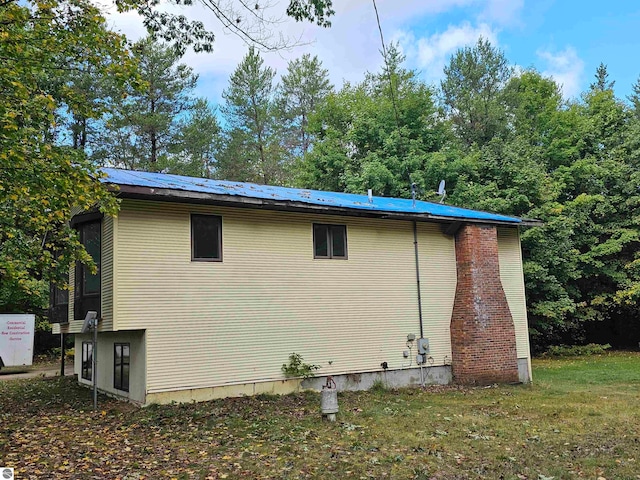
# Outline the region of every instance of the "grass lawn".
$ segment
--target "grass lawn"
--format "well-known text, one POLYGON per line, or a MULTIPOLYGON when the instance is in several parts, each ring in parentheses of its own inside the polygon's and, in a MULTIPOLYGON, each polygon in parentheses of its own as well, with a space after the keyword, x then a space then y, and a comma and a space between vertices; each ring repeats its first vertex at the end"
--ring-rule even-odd
POLYGON ((336 424, 320 420, 318 393, 305 393, 281 397, 259 397, 223 400, 194 404, 140 408, 100 397, 100 412, 92 413, 90 390, 79 388, 71 378, 41 379, 0 382, 0 465, 17 468, 17 478, 176 479, 258 478, 397 479, 599 479, 640 479, 640 354, 619 352, 587 357, 534 361, 534 385, 481 388, 439 387, 339 394, 340 410, 336 424))

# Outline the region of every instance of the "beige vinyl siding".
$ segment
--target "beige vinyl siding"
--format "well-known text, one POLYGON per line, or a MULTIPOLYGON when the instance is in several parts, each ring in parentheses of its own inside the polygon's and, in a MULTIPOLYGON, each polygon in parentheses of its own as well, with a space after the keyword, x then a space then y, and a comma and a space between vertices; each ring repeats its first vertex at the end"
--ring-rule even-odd
POLYGON ((114 255, 114 234, 116 223, 116 218, 109 216, 105 216, 102 221, 101 252, 101 319, 102 317, 101 327, 102 331, 110 331, 114 330, 113 319, 113 277, 114 255))
MULTIPOLYGON (((102 219, 101 236, 101 313, 102 321, 100 322, 99 331, 114 331, 113 318, 114 299, 113 296, 114 250, 115 230, 117 222, 117 218, 106 216, 102 219)), ((75 268, 71 268, 69 275, 69 308, 68 312, 69 324, 65 325, 54 324, 51 332, 58 335, 61 331, 64 333, 77 333, 81 332, 84 319, 74 319, 74 302, 75 268)))
MULTIPOLYGON (((115 276, 118 329, 147 329, 147 389, 149 393, 184 388, 194 388, 282 378, 281 366, 292 352, 300 353, 308 363, 320 365, 319 375, 378 370, 385 360, 393 370, 406 363, 402 355, 408 333, 419 333, 412 222, 278 212, 247 209, 125 200, 118 218, 117 268, 115 276), (190 213, 210 213, 222 216, 224 262, 191 262, 190 213), (313 259, 312 222, 347 225, 348 260, 313 259)), ((438 262, 449 266, 456 263, 451 241, 444 241, 439 231, 426 228, 420 232, 425 261, 432 261, 441 255, 451 257, 438 262)), ((424 327, 433 339, 448 338, 449 322, 443 319, 444 312, 449 311, 453 298, 440 298, 426 281, 425 293, 438 324, 424 327)), ((433 340, 439 358, 450 346, 442 347, 440 340, 433 340)))
POLYGON ((500 270, 501 280, 515 325, 517 353, 518 358, 529 358, 530 354, 524 280, 522 265, 522 256, 518 228, 501 227, 497 229, 500 270))
MULTIPOLYGON (((455 252, 455 238, 443 234, 439 225, 430 223, 418 223, 418 239, 424 336, 430 340, 430 350, 429 354, 433 359, 435 366, 451 363, 451 350, 450 327, 457 281, 457 270, 455 252)), ((419 331, 413 332, 418 336, 419 331)))

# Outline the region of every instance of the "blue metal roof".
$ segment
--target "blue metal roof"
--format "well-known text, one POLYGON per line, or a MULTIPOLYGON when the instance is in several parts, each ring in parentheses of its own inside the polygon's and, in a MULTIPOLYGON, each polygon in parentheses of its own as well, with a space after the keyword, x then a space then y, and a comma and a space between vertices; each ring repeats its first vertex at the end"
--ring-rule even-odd
POLYGON ((270 186, 251 183, 198 178, 167 174, 107 168, 101 170, 108 175, 100 181, 112 184, 203 193, 207 194, 235 196, 273 201, 294 202, 331 208, 350 209, 382 213, 391 213, 405 215, 417 214, 456 219, 467 219, 480 222, 521 223, 521 219, 514 217, 467 209, 442 204, 416 200, 415 205, 411 199, 406 199, 374 196, 370 204, 367 195, 270 186))

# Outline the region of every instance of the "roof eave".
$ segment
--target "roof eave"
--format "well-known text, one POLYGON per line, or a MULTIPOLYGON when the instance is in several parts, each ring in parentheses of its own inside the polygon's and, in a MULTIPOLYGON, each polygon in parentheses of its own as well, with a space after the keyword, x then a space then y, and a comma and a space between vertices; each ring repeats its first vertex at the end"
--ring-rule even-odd
MULTIPOLYGON (((216 194, 181 190, 119 184, 109 184, 117 187, 112 189, 118 191, 120 197, 164 201, 177 201, 193 203, 201 203, 231 206, 245 208, 258 208, 275 210, 314 213, 333 214, 401 220, 447 223, 460 221, 472 223, 508 225, 513 227, 526 224, 519 221, 507 221, 462 217, 444 216, 425 213, 405 213, 386 211, 339 207, 327 205, 319 205, 296 201, 286 200, 273 200, 244 196, 216 194)), ((529 222, 538 222, 531 219, 529 222)))
POLYGON ((533 227, 537 227, 544 226, 544 222, 541 220, 537 219, 521 218, 521 222, 520 225, 525 226, 533 227))

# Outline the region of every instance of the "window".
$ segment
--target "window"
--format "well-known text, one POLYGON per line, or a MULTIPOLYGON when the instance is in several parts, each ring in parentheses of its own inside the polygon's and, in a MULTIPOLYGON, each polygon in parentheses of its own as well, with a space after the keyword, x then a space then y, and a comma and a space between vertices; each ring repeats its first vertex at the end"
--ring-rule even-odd
POLYGON ((95 311, 100 314, 101 271, 100 273, 101 261, 101 220, 94 220, 76 224, 78 231, 80 241, 93 260, 97 268, 96 272, 92 273, 89 267, 79 262, 77 264, 75 274, 75 290, 74 313, 76 319, 83 319, 88 311, 95 311))
POLYGON ((191 214, 191 232, 192 254, 192 261, 222 261, 222 220, 220 216, 211 215, 191 214))
POLYGON ((54 286, 54 296, 53 300, 54 306, 67 306, 69 298, 69 290, 61 288, 57 286, 54 286))
POLYGON ((93 364, 92 349, 93 345, 92 342, 82 342, 82 370, 81 374, 82 378, 91 381, 92 379, 92 370, 93 364))
MULTIPOLYGON (((68 323, 68 317, 69 289, 64 289, 57 285, 51 284, 50 289, 50 300, 49 317, 50 323, 68 323)), ((69 280, 67 274, 64 280, 67 285, 69 280)))
POLYGON ((347 259, 347 251, 346 226, 340 225, 314 224, 313 227, 314 254, 314 258, 329 259, 347 259))
POLYGON ((123 391, 129 391, 130 352, 130 343, 116 343, 114 346, 114 388, 123 391))

